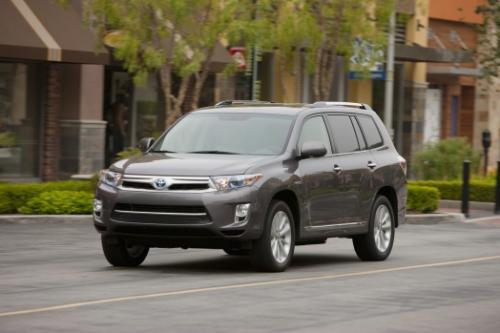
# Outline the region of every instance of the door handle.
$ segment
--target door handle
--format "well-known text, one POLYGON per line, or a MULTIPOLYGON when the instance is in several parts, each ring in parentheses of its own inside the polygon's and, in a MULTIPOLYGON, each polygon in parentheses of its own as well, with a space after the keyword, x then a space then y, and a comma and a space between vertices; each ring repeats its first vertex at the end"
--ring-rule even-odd
POLYGON ((339 165, 335 164, 334 165, 333 170, 335 173, 339 173, 343 170, 339 165))
POLYGON ((372 161, 368 161, 368 165, 367 163, 368 168, 373 169, 378 165, 376 163, 372 161))

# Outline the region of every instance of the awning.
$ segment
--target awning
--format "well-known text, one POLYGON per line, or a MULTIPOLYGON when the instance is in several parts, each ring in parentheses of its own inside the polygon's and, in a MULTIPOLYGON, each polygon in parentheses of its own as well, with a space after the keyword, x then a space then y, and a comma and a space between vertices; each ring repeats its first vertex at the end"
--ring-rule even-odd
POLYGON ((400 61, 438 63, 469 63, 473 62, 473 54, 469 51, 460 51, 445 49, 440 49, 417 46, 399 44, 395 44, 395 59, 400 61))
POLYGON ((97 44, 96 36, 89 30, 83 27, 81 16, 74 7, 70 6, 63 8, 54 1, 44 0, 1 0, 0 5, 0 58, 36 60, 88 64, 109 64, 110 54, 103 48, 97 53, 97 44))

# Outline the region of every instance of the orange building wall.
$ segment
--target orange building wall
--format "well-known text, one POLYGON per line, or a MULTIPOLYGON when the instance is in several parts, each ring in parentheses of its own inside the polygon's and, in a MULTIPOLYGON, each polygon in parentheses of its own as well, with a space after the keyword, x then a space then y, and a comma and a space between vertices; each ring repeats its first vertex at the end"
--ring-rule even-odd
POLYGON ((446 20, 453 21, 458 21, 470 23, 481 23, 482 20, 481 16, 476 14, 475 11, 476 7, 485 3, 487 0, 429 0, 429 16, 430 18, 446 20))

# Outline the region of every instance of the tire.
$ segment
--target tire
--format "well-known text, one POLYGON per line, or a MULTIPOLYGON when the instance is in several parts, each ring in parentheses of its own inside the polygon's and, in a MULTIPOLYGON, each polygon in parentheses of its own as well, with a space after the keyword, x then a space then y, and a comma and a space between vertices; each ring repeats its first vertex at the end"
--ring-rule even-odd
POLYGON ((140 265, 145 259, 149 251, 149 247, 138 245, 128 244, 120 238, 113 238, 101 236, 101 241, 104 254, 108 262, 112 265, 118 267, 135 267, 140 265))
POLYGON ((237 249, 226 248, 222 250, 228 255, 233 256, 247 256, 251 253, 250 252, 249 250, 237 249))
POLYGON ((293 215, 287 204, 282 201, 273 200, 270 205, 267 215, 263 232, 261 238, 254 242, 251 252, 251 258, 253 266, 259 271, 272 272, 280 272, 285 270, 290 264, 293 256, 295 244, 295 231, 293 215))
POLYGON ((356 236, 353 237, 353 245, 356 253, 359 258, 364 261, 381 261, 386 259, 390 254, 394 243, 395 227, 395 220, 393 207, 388 199, 384 196, 378 196, 375 200, 370 215, 369 226, 369 230, 367 234, 356 236))

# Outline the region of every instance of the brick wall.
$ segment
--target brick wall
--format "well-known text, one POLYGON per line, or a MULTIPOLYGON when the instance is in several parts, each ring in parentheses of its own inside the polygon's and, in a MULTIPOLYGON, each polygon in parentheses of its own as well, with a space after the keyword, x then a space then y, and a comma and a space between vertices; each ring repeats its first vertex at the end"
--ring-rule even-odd
POLYGON ((47 68, 47 80, 45 102, 46 103, 43 118, 42 158, 42 164, 41 177, 43 181, 58 180, 59 164, 59 117, 61 105, 61 70, 60 65, 50 63, 47 68))

